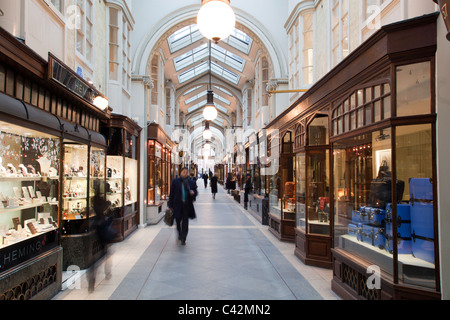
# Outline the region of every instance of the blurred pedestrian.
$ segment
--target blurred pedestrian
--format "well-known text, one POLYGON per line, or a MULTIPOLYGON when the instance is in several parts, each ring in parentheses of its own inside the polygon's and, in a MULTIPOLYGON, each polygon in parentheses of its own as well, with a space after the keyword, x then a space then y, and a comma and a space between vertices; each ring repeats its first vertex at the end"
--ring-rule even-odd
MULTIPOLYGON (((101 247, 104 253, 105 279, 111 279, 111 262, 110 245, 118 237, 118 232, 114 229, 113 222, 113 218, 111 215, 111 203, 105 199, 105 195, 100 190, 100 183, 97 179, 94 185, 95 194, 93 198, 93 210, 95 213, 95 229, 101 247)), ((88 273, 89 292, 93 292, 95 288, 96 277, 98 262, 94 260, 88 273)))
POLYGON ((191 189, 189 179, 188 168, 183 168, 179 177, 173 181, 169 198, 168 207, 172 210, 176 221, 179 236, 177 240, 181 241, 181 245, 186 245, 186 240, 189 229, 189 219, 195 219, 196 217, 195 209, 193 203, 193 199, 197 196, 196 191, 191 189))
POLYGON ((207 188, 208 180, 208 176, 205 172, 202 177, 204 181, 205 190, 207 188))
POLYGON ((197 178, 194 173, 191 173, 190 175, 190 179, 189 181, 191 189, 192 190, 194 191, 193 201, 195 202, 196 201, 196 197, 198 193, 197 188, 198 190, 197 182, 197 178))
POLYGON ((215 198, 215 197, 218 192, 218 177, 217 172, 211 179, 211 190, 213 198, 214 200, 215 198))

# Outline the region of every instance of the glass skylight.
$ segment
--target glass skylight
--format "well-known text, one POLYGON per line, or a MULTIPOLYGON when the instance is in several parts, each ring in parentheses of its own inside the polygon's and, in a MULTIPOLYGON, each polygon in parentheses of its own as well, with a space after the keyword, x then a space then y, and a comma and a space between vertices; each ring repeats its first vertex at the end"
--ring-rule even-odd
POLYGON ((182 95, 185 96, 197 90, 203 86, 201 85, 199 86, 197 86, 189 90, 182 95))
POLYGON ((225 121, 224 120, 220 118, 217 118, 212 122, 222 127, 223 126, 225 121))
POLYGON ((216 59, 241 72, 243 71, 246 63, 244 59, 230 52, 216 44, 212 44, 212 46, 211 55, 216 59))
POLYGON ((209 70, 209 64, 208 62, 204 62, 194 67, 179 75, 178 78, 180 83, 183 83, 205 72, 209 70))
POLYGON ((215 86, 213 87, 221 91, 230 96, 233 96, 232 93, 227 90, 223 88, 218 86, 215 86))
POLYGON ((236 85, 238 84, 240 80, 240 76, 229 70, 225 68, 214 62, 212 62, 212 67, 211 65, 212 72, 213 72, 231 82, 236 85))
POLYGON ((200 61, 202 59, 209 56, 208 48, 208 44, 204 44, 194 49, 175 58, 174 61, 175 70, 178 71, 184 68, 188 67, 188 66, 200 61))
POLYGON ((202 107, 206 105, 207 101, 206 99, 201 102, 193 106, 188 109, 188 113, 191 113, 196 111, 202 107))
MULTIPOLYGON (((192 97, 185 101, 185 105, 187 105, 195 101, 196 100, 201 98, 207 95, 207 91, 205 91, 201 93, 192 97)), ((230 101, 215 93, 214 94, 214 98, 222 102, 227 105, 231 105, 231 103, 230 101)))
POLYGON ((235 29, 233 33, 225 40, 224 41, 233 47, 242 52, 248 55, 251 49, 252 44, 253 42, 252 38, 242 31, 237 29, 235 29))
POLYGON ((168 38, 168 42, 171 53, 173 53, 203 38, 203 36, 200 32, 197 25, 195 24, 183 28, 179 30, 174 33, 168 38))
POLYGON ((216 104, 215 105, 217 109, 225 114, 228 114, 228 109, 227 109, 224 107, 220 105, 216 104))

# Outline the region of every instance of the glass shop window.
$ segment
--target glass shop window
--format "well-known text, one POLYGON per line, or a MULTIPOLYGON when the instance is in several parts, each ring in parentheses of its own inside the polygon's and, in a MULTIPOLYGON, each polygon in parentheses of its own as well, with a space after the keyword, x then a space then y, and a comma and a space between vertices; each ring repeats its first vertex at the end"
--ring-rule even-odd
POLYGON ((397 77, 397 116, 404 116, 425 114, 429 114, 431 111, 431 62, 425 62, 397 67, 396 71, 397 77))
POLYGON ((310 125, 308 126, 309 134, 308 138, 309 146, 327 145, 329 141, 328 128, 328 115, 317 115, 310 125))
MULTIPOLYGON (((435 249, 436 243, 434 219, 434 211, 435 199, 433 189, 433 175, 432 127, 430 124, 396 127, 396 161, 397 181, 404 184, 404 191, 396 206, 397 222, 399 280, 406 284, 418 285, 430 288, 435 288, 436 275, 435 270, 435 249)), ((387 239, 391 236, 391 224, 387 224, 387 239)), ((389 209, 386 214, 391 214, 389 209)))
MULTIPOLYGON (((386 216, 386 210, 392 202, 392 174, 391 129, 386 129, 350 138, 334 143, 334 183, 335 247, 356 255, 378 266, 385 272, 393 275, 393 259, 386 242, 384 225, 386 216)), ((398 199, 402 199, 404 188, 404 181, 398 181, 397 186, 398 199)))
MULTIPOLYGON (((7 247, 16 246, 23 241, 27 241, 32 236, 54 231, 59 229, 58 209, 60 189, 59 179, 61 139, 57 137, 11 124, 0 120, 0 251, 7 247)), ((0 252, 2 263, 0 272, 6 270, 12 261, 6 261, 0 252)), ((22 249, 17 249, 18 253, 22 249)))
POLYGON ((319 150, 315 151, 308 151, 307 156, 308 161, 307 168, 308 175, 307 182, 308 187, 307 198, 308 228, 310 233, 326 235, 330 235, 330 204, 329 206, 330 196, 329 182, 330 178, 329 167, 329 150, 319 150))
POLYGON ((295 174, 296 180, 296 201, 297 223, 297 227, 305 231, 305 225, 306 217, 305 219, 306 209, 306 157, 304 152, 296 154, 296 176, 295 174))

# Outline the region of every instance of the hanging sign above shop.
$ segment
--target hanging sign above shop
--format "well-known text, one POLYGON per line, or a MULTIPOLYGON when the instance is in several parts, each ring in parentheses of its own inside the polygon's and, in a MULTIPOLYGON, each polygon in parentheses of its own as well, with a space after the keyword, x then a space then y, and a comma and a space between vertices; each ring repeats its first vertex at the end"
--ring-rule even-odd
POLYGON ((63 63, 55 57, 49 53, 49 78, 53 80, 88 103, 94 106, 103 111, 108 108, 108 100, 99 92, 93 87, 89 84, 76 73, 63 63))
POLYGON ((448 32, 447 34, 447 38, 450 42, 450 0, 432 0, 439 5, 442 17, 443 18, 448 32))

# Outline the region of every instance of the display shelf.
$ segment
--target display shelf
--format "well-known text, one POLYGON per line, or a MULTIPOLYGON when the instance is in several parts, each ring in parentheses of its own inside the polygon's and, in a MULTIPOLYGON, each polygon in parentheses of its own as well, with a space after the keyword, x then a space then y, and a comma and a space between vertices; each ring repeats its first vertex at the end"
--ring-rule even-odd
POLYGON ((44 178, 46 178, 50 180, 59 180, 59 177, 57 176, 40 176, 38 177, 0 177, 0 182, 36 182, 41 180, 44 178))
POLYGON ((18 211, 34 208, 36 208, 46 204, 50 204, 52 205, 55 203, 46 202, 42 202, 40 203, 32 204, 21 206, 9 208, 0 208, 0 215, 1 213, 18 211))
POLYGON ((86 176, 64 176, 64 179, 68 181, 75 180, 86 180, 89 178, 86 176))
MULTIPOLYGON (((384 261, 384 263, 379 267, 383 267, 387 270, 392 267, 392 259, 393 255, 389 253, 385 250, 357 240, 356 238, 350 235, 341 235, 340 238, 341 244, 341 248, 345 248, 357 253, 362 256, 370 256, 373 260, 373 256, 377 256, 379 261, 384 261)), ((418 268, 422 268, 434 270, 436 265, 415 257, 411 254, 398 254, 399 268, 399 273, 402 274, 406 266, 412 266, 418 268)))

